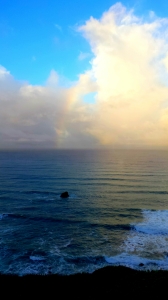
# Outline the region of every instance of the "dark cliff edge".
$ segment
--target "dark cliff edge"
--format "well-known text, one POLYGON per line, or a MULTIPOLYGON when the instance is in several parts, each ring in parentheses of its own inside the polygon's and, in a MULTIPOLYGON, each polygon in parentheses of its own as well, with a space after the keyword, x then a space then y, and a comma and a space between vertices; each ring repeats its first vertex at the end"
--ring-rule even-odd
POLYGON ((140 296, 144 296, 148 293, 155 296, 156 294, 160 295, 165 292, 167 295, 168 279, 168 271, 138 271, 128 268, 119 266, 117 267, 108 267, 98 270, 91 274, 79 274, 63 276, 54 274, 46 275, 26 275, 21 277, 16 275, 0 275, 0 287, 1 293, 5 291, 5 295, 16 296, 20 299, 27 297, 52 297, 52 299, 61 299, 65 297, 69 297, 77 299, 83 298, 90 299, 112 299, 121 296, 129 296, 133 298, 140 296))

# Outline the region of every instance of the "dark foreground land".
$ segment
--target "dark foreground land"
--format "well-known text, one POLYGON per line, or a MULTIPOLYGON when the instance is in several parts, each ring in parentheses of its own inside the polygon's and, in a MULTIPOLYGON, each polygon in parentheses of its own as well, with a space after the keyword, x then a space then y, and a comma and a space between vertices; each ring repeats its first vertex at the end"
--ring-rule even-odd
POLYGON ((28 275, 21 277, 13 275, 0 275, 0 291, 5 293, 5 299, 9 296, 11 296, 13 300, 15 295, 19 299, 25 299, 29 297, 33 299, 38 299, 42 298, 51 299, 120 299, 121 296, 124 297, 128 296, 132 299, 139 298, 139 296, 145 297, 147 293, 151 296, 155 296, 155 299, 160 298, 165 293, 165 299, 168 299, 168 271, 138 271, 123 267, 107 267, 90 274, 80 274, 68 276, 50 275, 28 275))

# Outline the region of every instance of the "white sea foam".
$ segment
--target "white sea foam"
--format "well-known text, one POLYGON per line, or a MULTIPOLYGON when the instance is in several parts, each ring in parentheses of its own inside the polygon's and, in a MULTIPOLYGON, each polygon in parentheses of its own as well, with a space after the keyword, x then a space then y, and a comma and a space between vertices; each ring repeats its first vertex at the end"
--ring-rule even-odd
POLYGON ((143 213, 144 221, 135 225, 134 226, 136 230, 137 231, 148 234, 155 235, 155 234, 168 235, 168 210, 162 210, 156 211, 144 210, 143 213))
POLYGON ((130 231, 120 248, 121 254, 113 257, 105 257, 106 261, 111 264, 116 264, 128 266, 134 268, 140 268, 139 264, 144 263, 144 268, 151 269, 168 269, 168 211, 166 210, 153 211, 147 210, 143 210, 143 221, 139 223, 135 224, 130 224, 133 226, 133 230, 130 231))
POLYGON ((132 230, 127 237, 123 245, 123 250, 129 253, 139 255, 144 257, 145 256, 153 258, 163 258, 167 255, 168 251, 168 211, 147 211, 143 211, 144 220, 140 223, 136 224, 132 224, 135 230, 132 230))
POLYGON ((163 260, 156 259, 158 260, 153 259, 149 259, 142 257, 140 257, 135 255, 131 255, 127 253, 122 253, 122 254, 111 257, 105 257, 105 261, 110 264, 115 265, 120 265, 128 267, 135 269, 155 270, 161 269, 164 270, 168 270, 168 258, 162 259, 163 260), (143 264, 142 266, 139 264, 143 264))
POLYGON ((41 261, 45 260, 45 258, 40 256, 30 256, 30 259, 34 261, 41 261))
MULTIPOLYGON (((19 265, 18 267, 18 271, 15 273, 18 274, 21 276, 23 276, 29 274, 36 274, 34 275, 39 274, 48 274, 48 268, 46 267, 42 264, 37 265, 25 264, 26 265, 21 265, 19 269, 19 265)), ((13 270, 12 273, 14 273, 13 270)))

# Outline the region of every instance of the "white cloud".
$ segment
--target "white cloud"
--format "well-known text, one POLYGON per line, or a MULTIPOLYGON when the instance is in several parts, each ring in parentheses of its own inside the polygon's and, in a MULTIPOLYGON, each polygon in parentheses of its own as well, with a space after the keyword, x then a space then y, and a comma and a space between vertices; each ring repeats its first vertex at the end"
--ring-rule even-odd
POLYGON ((79 30, 90 43, 94 57, 91 63, 91 71, 98 88, 97 93, 97 102, 95 106, 94 119, 88 131, 94 136, 98 138, 101 143, 107 146, 113 145, 117 146, 147 146, 151 147, 164 146, 168 146, 168 128, 165 124, 164 130, 160 126, 160 120, 168 118, 165 109, 160 109, 161 103, 168 99, 168 84, 166 84, 168 77, 167 71, 162 62, 167 66, 168 44, 167 39, 168 31, 167 29, 168 19, 162 19, 155 17, 151 22, 151 15, 149 21, 136 17, 132 11, 128 11, 120 3, 113 6, 106 12, 102 16, 100 20, 90 18, 79 30))
POLYGON ((53 86, 57 86, 59 78, 58 74, 57 73, 55 70, 51 70, 49 77, 47 80, 47 85, 55 87, 53 86))
POLYGON ((81 51, 78 57, 79 62, 80 61, 84 60, 89 57, 90 57, 90 53, 82 52, 81 51))
POLYGON ((47 81, 45 86, 35 86, 25 83, 17 82, 7 70, 1 67, 3 75, 0 79, 0 148, 29 148, 33 147, 38 148, 72 147, 88 146, 89 142, 85 143, 89 139, 93 140, 93 138, 85 132, 82 124, 86 124, 88 119, 88 112, 86 107, 82 106, 81 98, 84 90, 93 90, 88 75, 82 75, 78 83, 74 84, 74 86, 66 88, 58 86, 59 77, 56 71, 52 70, 47 81), (85 88, 88 84, 88 89, 85 88))
POLYGON ((84 148, 101 146, 110 147, 147 147, 151 148, 168 147, 168 66, 167 62, 168 52, 168 19, 157 18, 154 14, 149 14, 149 20, 137 17, 132 10, 127 10, 122 4, 115 4, 98 19, 90 18, 79 30, 90 44, 93 57, 89 65, 90 69, 80 74, 78 80, 67 87, 61 86, 59 76, 55 70, 51 70, 45 86, 36 86, 16 81, 4 67, 0 67, 0 148, 5 147, 55 147, 84 148), (90 93, 96 93, 94 103, 85 103, 84 96, 90 93))
POLYGON ((0 65, 0 77, 1 79, 5 77, 10 74, 10 72, 6 70, 6 68, 0 65))

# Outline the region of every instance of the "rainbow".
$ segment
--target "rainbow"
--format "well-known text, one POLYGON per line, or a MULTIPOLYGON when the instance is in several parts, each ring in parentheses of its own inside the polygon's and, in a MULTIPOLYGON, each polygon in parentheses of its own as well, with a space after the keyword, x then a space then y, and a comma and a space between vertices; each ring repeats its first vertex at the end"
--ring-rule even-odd
POLYGON ((73 108, 75 103, 76 103, 78 97, 77 93, 76 88, 73 87, 67 91, 65 104, 64 104, 61 117, 60 117, 57 128, 56 133, 57 131, 57 137, 56 146, 57 148, 61 148, 63 140, 64 136, 65 138, 66 131, 66 127, 67 117, 69 113, 72 109, 73 108))

